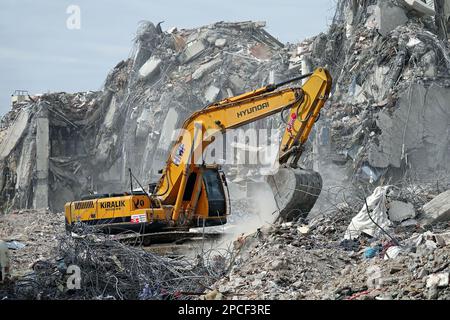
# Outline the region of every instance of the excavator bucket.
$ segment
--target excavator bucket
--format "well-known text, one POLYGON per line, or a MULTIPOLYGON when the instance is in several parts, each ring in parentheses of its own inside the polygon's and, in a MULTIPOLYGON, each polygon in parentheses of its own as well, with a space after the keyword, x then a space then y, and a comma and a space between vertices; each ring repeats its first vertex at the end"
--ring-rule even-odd
POLYGON ((271 175, 266 178, 268 183, 272 189, 276 204, 278 208, 280 217, 285 221, 292 221, 301 218, 305 218, 313 207, 322 189, 322 179, 319 173, 309 170, 299 168, 281 167, 275 175, 271 175))

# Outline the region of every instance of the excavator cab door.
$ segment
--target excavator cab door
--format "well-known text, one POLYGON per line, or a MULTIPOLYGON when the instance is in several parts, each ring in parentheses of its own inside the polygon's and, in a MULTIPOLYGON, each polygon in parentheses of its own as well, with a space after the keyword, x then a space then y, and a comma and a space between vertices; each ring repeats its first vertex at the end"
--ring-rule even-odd
MULTIPOLYGON (((226 224, 228 211, 228 202, 227 191, 228 191, 224 175, 221 171, 216 168, 205 168, 205 169, 202 175, 202 191, 200 197, 203 201, 207 203, 207 206, 199 206, 202 211, 207 208, 207 212, 201 212, 201 214, 205 219, 205 226, 213 226, 226 224)), ((195 221, 199 227, 203 226, 203 220, 195 221)))

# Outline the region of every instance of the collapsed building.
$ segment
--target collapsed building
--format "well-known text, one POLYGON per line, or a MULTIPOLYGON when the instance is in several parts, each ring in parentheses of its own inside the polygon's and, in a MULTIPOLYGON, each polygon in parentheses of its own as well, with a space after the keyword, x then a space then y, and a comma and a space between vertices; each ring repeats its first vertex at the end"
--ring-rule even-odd
POLYGON ((406 174, 423 176, 438 171, 448 172, 450 151, 448 130, 450 111, 447 103, 450 93, 449 70, 450 64, 447 41, 441 41, 437 35, 432 7, 420 1, 340 1, 330 31, 300 45, 299 49, 306 48, 303 59, 314 65, 328 65, 336 83, 329 107, 325 110, 318 130, 323 131, 320 143, 328 148, 317 147, 315 151, 333 155, 332 163, 340 165, 345 164, 347 175, 355 179, 361 178, 373 182, 392 177, 398 179, 406 174))
POLYGON ((129 58, 117 64, 106 79, 103 90, 98 92, 44 94, 15 104, 10 112, 2 118, 0 136, 0 196, 2 208, 49 208, 53 211, 62 211, 65 202, 91 192, 105 193, 120 192, 128 187, 128 168, 145 183, 156 180, 167 159, 173 133, 191 113, 215 101, 247 91, 295 74, 296 69, 289 69, 289 49, 264 30, 265 23, 259 22, 226 23, 222 22, 192 30, 178 30, 173 28, 163 33, 161 26, 146 22, 140 26, 129 58))

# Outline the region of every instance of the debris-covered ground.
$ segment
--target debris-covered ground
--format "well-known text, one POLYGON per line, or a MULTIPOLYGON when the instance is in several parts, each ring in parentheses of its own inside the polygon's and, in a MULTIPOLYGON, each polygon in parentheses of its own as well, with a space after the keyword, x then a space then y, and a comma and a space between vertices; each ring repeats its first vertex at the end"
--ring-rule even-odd
POLYGON ((4 284, 0 284, 0 299, 97 299, 101 300, 116 299, 187 299, 197 298, 216 281, 228 272, 232 254, 231 250, 211 248, 205 245, 194 250, 195 256, 173 255, 168 256, 153 253, 141 246, 135 246, 115 240, 113 236, 102 234, 92 228, 82 227, 75 229, 76 233, 65 233, 63 219, 53 220, 54 213, 31 211, 16 212, 3 217, 0 237, 4 239, 11 252, 11 260, 10 275, 4 284), (13 221, 19 217, 24 222, 19 225, 13 221), (23 231, 19 235, 18 230, 23 231))
POLYGON ((58 237, 64 233, 64 218, 62 214, 57 214, 44 210, 17 210, 7 214, 0 215, 0 239, 10 244, 11 260, 11 267, 15 275, 19 276, 24 274, 30 270, 35 262, 39 260, 44 260, 53 256, 54 250, 58 245, 58 237))
MULTIPOLYGON (((361 199, 353 203, 340 203, 326 215, 320 215, 307 221, 303 220, 292 223, 283 223, 261 228, 259 232, 237 240, 235 246, 239 253, 230 274, 215 284, 212 292, 228 299, 450 299, 449 281, 450 225, 448 221, 429 224, 430 216, 422 209, 431 197, 433 203, 440 199, 435 197, 438 190, 429 183, 425 189, 423 184, 420 189, 411 187, 409 192, 393 192, 387 195, 383 203, 385 209, 382 214, 377 213, 377 209, 370 207, 372 219, 380 221, 384 214, 391 225, 382 229, 387 233, 383 233, 372 223, 379 236, 373 237, 365 234, 349 239, 345 239, 346 230, 352 226, 352 220, 357 213, 357 208, 364 208, 366 202, 361 199), (415 209, 413 218, 404 216, 400 220, 398 213, 405 214, 403 210, 397 211, 395 204, 401 200, 410 204, 415 209)), ((447 203, 444 215, 449 213, 448 192, 444 193, 447 203)))

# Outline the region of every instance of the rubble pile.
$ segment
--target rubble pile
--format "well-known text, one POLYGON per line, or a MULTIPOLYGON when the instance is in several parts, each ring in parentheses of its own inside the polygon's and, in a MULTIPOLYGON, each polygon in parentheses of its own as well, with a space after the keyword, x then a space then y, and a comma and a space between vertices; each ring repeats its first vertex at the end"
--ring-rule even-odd
MULTIPOLYGON (((340 203, 327 215, 320 215, 310 219, 286 223, 279 223, 261 228, 254 234, 238 238, 234 244, 238 253, 230 273, 214 285, 212 289, 226 299, 408 299, 449 299, 450 289, 448 285, 450 244, 449 222, 421 223, 428 219, 427 212, 417 213, 413 216, 418 220, 407 217, 395 220, 393 204, 407 198, 422 208, 439 197, 435 195, 439 190, 430 185, 422 189, 411 187, 408 195, 393 191, 387 194, 383 213, 389 216, 389 226, 381 227, 378 233, 373 237, 365 233, 353 238, 345 238, 346 230, 352 226, 356 208, 365 208, 365 202, 363 198, 354 203, 340 203)), ((370 211, 374 220, 378 220, 377 210, 370 211)))
POLYGON ((382 184, 391 179, 397 179, 405 174, 425 176, 438 170, 448 173, 449 155, 448 149, 449 134, 447 129, 449 121, 450 110, 447 103, 450 94, 449 61, 448 45, 438 39, 433 16, 422 12, 402 1, 374 0, 370 1, 338 1, 335 18, 328 31, 298 45, 298 60, 307 61, 308 65, 322 65, 330 68, 334 83, 332 97, 317 126, 320 137, 316 142, 315 151, 320 161, 327 160, 349 180, 382 184))
MULTIPOLYGON (((64 202, 92 192, 105 193, 119 192, 128 187, 128 167, 146 184, 157 180, 167 158, 173 133, 191 113, 215 101, 303 73, 311 72, 316 66, 326 66, 332 73, 334 85, 332 95, 315 127, 303 164, 323 173, 325 185, 348 185, 348 181, 368 182, 374 185, 394 182, 405 175, 427 174, 438 171, 448 172, 448 134, 449 111, 447 106, 450 60, 447 46, 436 36, 436 28, 428 10, 412 7, 403 1, 380 0, 362 1, 341 1, 337 2, 337 10, 329 31, 295 45, 281 43, 265 31, 263 22, 218 23, 190 30, 173 28, 163 32, 161 26, 146 22, 140 25, 129 58, 117 64, 107 77, 102 91, 72 94, 63 93, 38 95, 14 105, 12 110, 2 119, 0 129, 0 197, 3 210, 14 208, 47 208, 61 212, 64 202)), ((257 127, 276 127, 280 124, 278 117, 250 125, 257 127)), ((241 170, 242 174, 253 175, 254 171, 241 170)))

